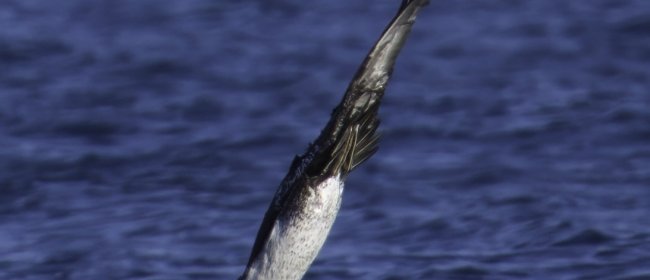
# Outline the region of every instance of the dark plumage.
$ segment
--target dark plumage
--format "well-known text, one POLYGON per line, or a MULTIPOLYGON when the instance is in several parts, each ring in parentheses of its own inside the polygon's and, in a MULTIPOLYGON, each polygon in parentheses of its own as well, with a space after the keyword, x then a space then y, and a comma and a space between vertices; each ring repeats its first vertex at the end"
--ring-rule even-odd
MULTIPOLYGON (((429 0, 404 0, 396 15, 365 59, 348 88, 341 102, 332 112, 331 118, 316 140, 310 144, 306 152, 302 155, 295 157, 287 174, 280 185, 265 215, 252 250, 245 273, 240 279, 258 279, 250 275, 251 268, 260 262, 275 262, 269 255, 262 255, 267 250, 278 250, 285 247, 296 248, 315 251, 308 257, 315 257, 327 234, 320 239, 315 239, 317 244, 287 244, 273 238, 283 238, 282 234, 288 234, 297 230, 311 230, 322 221, 330 224, 323 228, 328 232, 340 205, 340 192, 338 201, 330 201, 328 196, 314 205, 314 200, 332 194, 328 193, 321 194, 321 188, 331 188, 335 182, 340 182, 341 192, 344 180, 352 170, 368 159, 377 151, 379 139, 377 129, 379 124, 378 111, 386 85, 391 75, 396 58, 406 39, 419 9, 426 4, 429 0), (322 207, 333 211, 323 214, 313 207, 322 207), (335 203, 336 205, 323 206, 324 203, 335 203), (271 236, 280 233, 280 237, 271 236), (271 240, 276 243, 269 245, 271 240)), ((283 267, 287 265, 296 265, 291 261, 285 261, 273 269, 273 264, 265 264, 263 270, 304 269, 298 274, 300 278, 314 259, 305 262, 295 261, 307 267, 283 267)), ((267 271, 262 275, 294 275, 292 274, 278 274, 273 271, 267 271)), ((296 258, 304 257, 293 251, 285 254, 296 254, 296 258)))

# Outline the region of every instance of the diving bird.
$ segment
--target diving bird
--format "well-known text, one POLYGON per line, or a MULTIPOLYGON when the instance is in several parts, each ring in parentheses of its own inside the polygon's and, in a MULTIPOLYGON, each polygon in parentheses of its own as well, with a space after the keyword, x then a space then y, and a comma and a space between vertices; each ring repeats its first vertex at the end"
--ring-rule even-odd
POLYGON ((316 257, 327 237, 341 205, 344 182, 352 170, 368 159, 377 151, 379 139, 377 128, 379 124, 378 111, 385 88, 390 77, 397 55, 404 44, 420 9, 427 4, 429 0, 403 0, 398 12, 364 60, 350 84, 341 102, 333 111, 330 119, 316 140, 310 144, 305 153, 294 158, 289 170, 278 188, 261 224, 244 273, 239 279, 263 279, 276 280, 301 279, 316 257))

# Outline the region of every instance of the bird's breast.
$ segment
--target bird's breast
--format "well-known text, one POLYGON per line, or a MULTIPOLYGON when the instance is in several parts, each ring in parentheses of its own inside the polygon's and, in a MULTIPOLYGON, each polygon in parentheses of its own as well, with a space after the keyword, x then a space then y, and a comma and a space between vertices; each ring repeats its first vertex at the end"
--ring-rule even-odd
POLYGON ((285 214, 278 217, 263 251, 261 258, 254 264, 251 270, 251 274, 256 275, 251 279, 301 279, 317 255, 324 243, 335 220, 341 204, 344 183, 338 175, 324 180, 320 184, 313 186, 306 186, 301 189, 301 193, 297 196, 300 201, 296 201, 293 205, 285 205, 289 209, 285 214))

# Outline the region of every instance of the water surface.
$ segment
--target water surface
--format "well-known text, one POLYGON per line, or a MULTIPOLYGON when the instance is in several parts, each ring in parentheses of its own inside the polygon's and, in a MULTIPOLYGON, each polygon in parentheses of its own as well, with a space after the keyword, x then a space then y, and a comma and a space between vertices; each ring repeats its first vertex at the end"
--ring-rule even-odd
MULTIPOLYGON (((0 247, 0 279, 234 279, 242 272, 260 221, 294 154, 301 153, 324 125, 361 60, 398 6, 398 1, 293 1, 209 1, 203 0, 81 1, 6 0, 0 7, 0 247)), ((548 1, 433 1, 422 13, 401 56, 381 110, 383 139, 379 152, 349 178, 340 214, 328 241, 306 279, 650 279, 650 37, 650 2, 640 0, 548 1)))

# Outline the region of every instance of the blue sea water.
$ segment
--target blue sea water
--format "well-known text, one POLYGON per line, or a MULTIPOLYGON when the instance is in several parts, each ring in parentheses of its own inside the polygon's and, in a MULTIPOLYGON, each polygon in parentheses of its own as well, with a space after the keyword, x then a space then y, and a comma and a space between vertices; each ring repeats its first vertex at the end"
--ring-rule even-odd
MULTIPOLYGON (((0 4, 0 279, 234 279, 242 272, 264 212, 295 154, 302 153, 323 127, 357 67, 399 5, 399 1, 269 0, 222 1, 212 0, 3 0, 0 4)), ((563 1, 559 0, 433 0, 420 16, 401 55, 381 109, 383 139, 378 153, 349 177, 342 207, 329 239, 305 279, 650 279, 650 2, 642 0, 563 1)))

